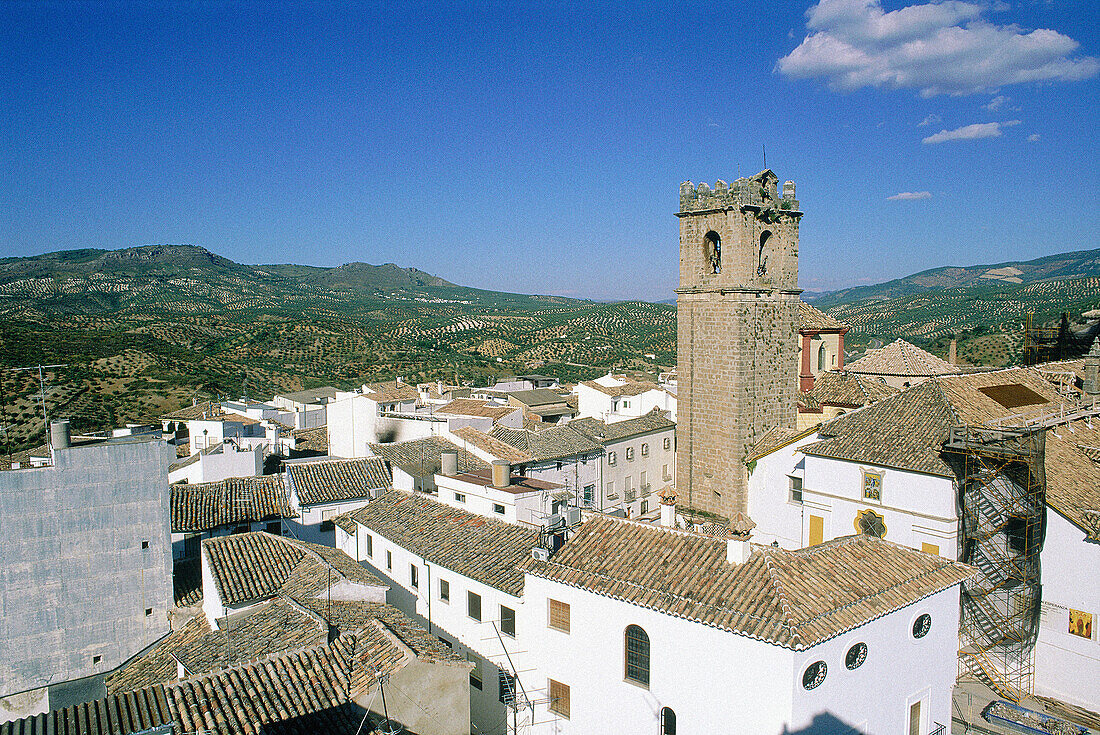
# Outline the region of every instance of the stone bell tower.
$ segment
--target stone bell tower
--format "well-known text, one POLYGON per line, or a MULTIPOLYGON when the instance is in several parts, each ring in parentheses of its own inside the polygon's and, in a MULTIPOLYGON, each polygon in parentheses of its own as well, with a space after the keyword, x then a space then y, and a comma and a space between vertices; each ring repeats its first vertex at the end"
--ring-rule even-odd
POLYGON ((728 184, 718 180, 713 190, 706 184, 683 183, 680 188, 680 286, 678 293, 678 367, 677 492, 681 501, 690 506, 729 517, 746 510, 747 471, 742 460, 767 431, 777 426, 796 427, 798 283, 798 228, 801 215, 793 182, 785 182, 779 197, 776 176, 769 170, 728 184))

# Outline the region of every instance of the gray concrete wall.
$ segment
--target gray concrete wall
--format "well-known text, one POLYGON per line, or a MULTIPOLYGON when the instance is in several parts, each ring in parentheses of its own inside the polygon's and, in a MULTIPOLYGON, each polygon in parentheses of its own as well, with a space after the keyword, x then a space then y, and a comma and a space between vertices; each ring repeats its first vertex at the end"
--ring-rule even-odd
POLYGON ((161 440, 128 440, 57 450, 54 467, 0 472, 0 622, 0 696, 103 673, 114 668, 169 631, 167 612, 172 596, 169 503, 164 461, 165 445, 161 440))

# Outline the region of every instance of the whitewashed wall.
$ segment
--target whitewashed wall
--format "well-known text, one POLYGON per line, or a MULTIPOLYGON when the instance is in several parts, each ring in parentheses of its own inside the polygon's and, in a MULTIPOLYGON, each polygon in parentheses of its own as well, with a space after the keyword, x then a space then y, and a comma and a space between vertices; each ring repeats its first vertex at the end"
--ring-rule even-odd
POLYGON ((1100 544, 1087 540, 1084 532, 1048 506, 1046 536, 1041 558, 1043 590, 1043 612, 1036 652, 1035 692, 1063 700, 1095 711, 1100 710, 1100 643, 1097 628, 1100 623, 1100 585, 1096 582, 1100 566, 1100 544), (1094 616, 1090 639, 1069 633, 1069 609, 1090 613, 1094 616))

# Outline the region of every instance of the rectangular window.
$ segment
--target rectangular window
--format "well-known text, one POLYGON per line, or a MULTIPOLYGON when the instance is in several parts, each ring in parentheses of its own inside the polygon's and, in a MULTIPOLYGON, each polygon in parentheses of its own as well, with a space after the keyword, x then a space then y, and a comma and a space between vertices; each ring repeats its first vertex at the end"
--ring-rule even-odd
POLYGON ((441 578, 439 581, 439 596, 440 600, 446 603, 449 603, 450 597, 449 581, 441 578))
POLYGON ((594 500, 595 484, 590 484, 583 487, 583 503, 589 507, 593 504, 594 500))
POLYGON ((794 476, 789 476, 789 502, 797 504, 801 504, 803 501, 803 478, 794 476))
POLYGON ((329 510, 322 510, 322 520, 320 526, 320 532, 329 532, 334 530, 334 524, 331 519, 336 515, 336 511, 331 509, 329 510))
POLYGON ((366 534, 366 552, 368 557, 373 557, 373 538, 371 534, 366 534))
POLYGON ((467 660, 474 664, 474 666, 470 671, 470 685, 479 690, 483 689, 482 670, 479 658, 471 653, 467 653, 467 660))
POLYGON ((634 461, 634 447, 626 447, 626 461, 634 461))
POLYGON ((809 530, 808 545, 811 546, 817 545, 822 543, 824 534, 823 528, 824 518, 819 516, 809 515, 809 530))
POLYGON ((548 623, 549 627, 566 633, 570 632, 570 604, 552 599, 548 599, 548 623))
POLYGON ((392 551, 386 550, 386 570, 392 570, 392 551))
POLYGON ((503 669, 498 669, 498 676, 499 698, 500 703, 510 706, 515 703, 516 682, 515 677, 510 674, 503 669))
POLYGON ((882 474, 875 472, 871 472, 863 470, 863 489, 862 498, 870 500, 881 501, 882 481, 882 474))
POLYGON ((417 590, 419 585, 418 580, 418 567, 414 564, 410 564, 410 586, 417 590))
POLYGON ((612 466, 616 465, 617 461, 617 456, 616 452, 612 451, 613 452, 608 452, 607 457, 608 465, 612 466))
POLYGON ((663 439, 663 448, 667 451, 671 449, 671 438, 667 437, 663 439))
POLYGON ((650 491, 650 486, 648 480, 648 472, 644 470, 640 474, 640 487, 641 491, 644 495, 648 495, 650 491))
POLYGON ((550 712, 552 712, 566 719, 570 717, 570 690, 569 686, 548 678, 548 694, 550 701, 548 708, 550 712))
POLYGON ((615 485, 614 481, 608 481, 606 484, 606 499, 611 500, 617 499, 617 496, 615 492, 615 485))
POLYGON ((481 595, 472 592, 468 592, 468 616, 473 619, 478 621, 482 621, 481 600, 481 595))
POLYGON ((463 493, 454 492, 454 499, 456 502, 465 503, 466 501, 466 495, 463 493))
POLYGON ((501 515, 505 514, 505 506, 501 504, 493 503, 493 512, 501 515))
POLYGON ((643 443, 641 446, 641 454, 644 458, 644 456, 648 456, 649 452, 649 447, 648 443, 643 443))
POLYGON ((662 477, 663 481, 669 481, 672 479, 669 473, 669 467, 667 463, 662 466, 662 477))
POLYGON ((511 637, 515 638, 515 611, 501 604, 500 609, 500 626, 501 632, 511 637))

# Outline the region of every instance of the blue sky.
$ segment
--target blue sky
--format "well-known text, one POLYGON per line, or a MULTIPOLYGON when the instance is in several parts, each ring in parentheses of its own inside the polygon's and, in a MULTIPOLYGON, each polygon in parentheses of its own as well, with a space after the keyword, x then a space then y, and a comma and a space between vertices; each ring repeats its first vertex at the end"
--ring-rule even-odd
POLYGON ((461 284, 500 290, 597 298, 671 299, 678 274, 677 198, 680 181, 732 180, 767 167, 797 183, 802 209, 800 286, 814 291, 881 281, 931 267, 1004 261, 1099 246, 1100 5, 1092 0, 942 3, 847 0, 808 2, 587 3, 23 2, 0 2, 0 256, 25 255, 81 247, 119 248, 152 243, 192 243, 244 263, 288 262, 330 266, 352 261, 411 265, 461 284))

